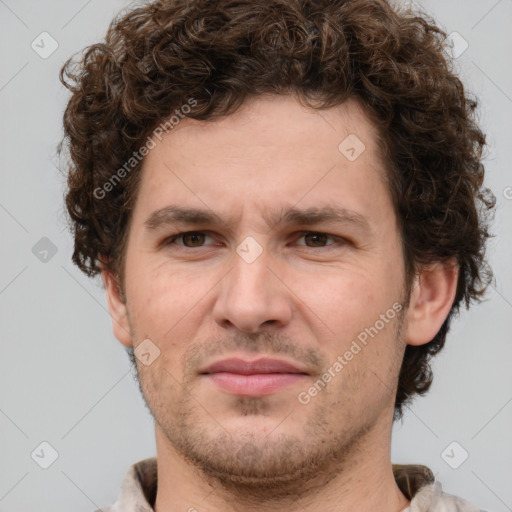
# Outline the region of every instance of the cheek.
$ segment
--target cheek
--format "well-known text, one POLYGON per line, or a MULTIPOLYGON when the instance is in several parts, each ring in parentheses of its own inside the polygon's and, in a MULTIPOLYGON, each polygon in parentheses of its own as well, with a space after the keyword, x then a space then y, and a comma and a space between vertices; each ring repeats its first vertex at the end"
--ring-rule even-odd
POLYGON ((140 343, 143 339, 148 338, 156 344, 160 351, 160 355, 154 363, 155 368, 164 368, 177 377, 182 374, 181 359, 186 349, 195 338, 202 319, 206 313, 203 308, 207 301, 203 300, 210 289, 209 281, 206 277, 198 282, 197 275, 193 277, 182 271, 171 271, 167 265, 151 270, 148 264, 138 266, 137 272, 133 272, 127 285, 128 307, 132 329, 136 337, 134 344, 140 343))
POLYGON ((400 296, 396 291, 395 281, 397 276, 385 276, 385 267, 374 266, 371 270, 359 268, 333 269, 329 276, 310 277, 307 281, 302 280, 301 293, 297 293, 301 300, 300 314, 313 329, 313 335, 332 364, 338 356, 342 356, 351 349, 358 354, 349 354, 350 359, 358 362, 349 364, 353 369, 371 364, 374 368, 386 363, 381 356, 392 352, 395 341, 398 314, 395 308, 399 307, 400 296), (354 341, 361 347, 354 346, 354 341))
POLYGON ((334 331, 335 335, 348 334, 367 320, 372 318, 372 308, 379 308, 379 302, 383 300, 378 294, 379 287, 377 286, 375 277, 362 269, 348 268, 338 268, 306 279, 302 276, 297 286, 298 296, 302 304, 302 310, 309 318, 314 313, 316 317, 315 323, 321 320, 329 330, 334 331))
POLYGON ((127 283, 127 295, 130 300, 130 307, 134 324, 161 335, 163 330, 169 330, 190 308, 194 300, 194 291, 200 287, 191 285, 186 273, 170 269, 168 265, 153 265, 149 257, 144 262, 142 257, 134 257, 131 262, 131 267, 129 271, 127 261, 127 275, 130 275, 130 279, 127 283))

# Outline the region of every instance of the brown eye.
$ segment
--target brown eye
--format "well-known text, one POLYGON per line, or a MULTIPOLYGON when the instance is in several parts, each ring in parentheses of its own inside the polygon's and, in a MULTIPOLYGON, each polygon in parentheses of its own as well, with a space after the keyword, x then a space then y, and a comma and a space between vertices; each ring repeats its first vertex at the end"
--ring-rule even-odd
POLYGON ((205 238, 205 234, 201 232, 190 232, 188 233, 184 233, 177 238, 182 238, 184 245, 188 247, 198 247, 203 246, 205 238))
POLYGON ((329 237, 330 236, 323 233, 318 233, 310 232, 312 233, 307 233, 303 235, 305 240, 309 240, 310 241, 312 245, 306 244, 307 246, 312 247, 323 247, 327 241, 329 237))
POLYGON ((296 238, 295 245, 301 249, 299 250, 310 249, 322 249, 322 251, 313 251, 313 253, 323 253, 328 251, 341 249, 351 242, 343 237, 337 236, 322 232, 302 231, 298 239, 296 238))

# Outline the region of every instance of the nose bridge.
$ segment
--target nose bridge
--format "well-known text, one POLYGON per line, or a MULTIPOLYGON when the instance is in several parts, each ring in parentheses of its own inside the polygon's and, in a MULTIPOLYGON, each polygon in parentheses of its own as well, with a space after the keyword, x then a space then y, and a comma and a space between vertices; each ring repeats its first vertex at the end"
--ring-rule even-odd
POLYGON ((254 241, 246 240, 238 246, 232 260, 232 269, 221 282, 221 290, 214 308, 214 315, 218 323, 224 326, 228 324, 247 332, 256 332, 266 323, 285 325, 291 318, 291 307, 286 293, 286 289, 266 266, 273 267, 268 252, 262 248, 258 249, 254 246, 254 241))
POLYGON ((267 267, 269 256, 261 254, 255 257, 255 255, 250 253, 252 249, 242 243, 237 249, 237 253, 233 260, 232 282, 230 284, 231 292, 235 294, 239 293, 255 295, 254 299, 261 295, 265 296, 270 290, 269 278, 271 274, 267 267), (250 258, 246 259, 242 253, 245 249, 250 258))

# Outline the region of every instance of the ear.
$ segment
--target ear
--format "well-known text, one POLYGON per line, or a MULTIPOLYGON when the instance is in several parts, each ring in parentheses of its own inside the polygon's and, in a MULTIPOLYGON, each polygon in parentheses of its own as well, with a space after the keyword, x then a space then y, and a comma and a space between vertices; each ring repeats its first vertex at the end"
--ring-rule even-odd
POLYGON ((409 306, 407 313, 408 324, 406 338, 406 343, 410 345, 422 345, 431 341, 435 336, 448 316, 454 300, 457 288, 459 268, 455 260, 451 260, 447 262, 440 262, 424 267, 416 277, 412 288, 409 306))
POLYGON ((107 300, 112 322, 113 331, 115 336, 121 343, 127 347, 132 347, 132 342, 125 299, 122 294, 118 279, 115 275, 102 264, 101 265, 102 270, 101 274, 106 290, 107 300))

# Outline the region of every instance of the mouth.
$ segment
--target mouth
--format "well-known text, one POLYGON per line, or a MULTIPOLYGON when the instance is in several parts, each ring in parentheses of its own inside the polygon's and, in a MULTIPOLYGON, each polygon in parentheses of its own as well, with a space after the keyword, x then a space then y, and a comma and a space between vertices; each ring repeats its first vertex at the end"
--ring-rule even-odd
POLYGON ((276 359, 266 358, 250 361, 238 358, 231 358, 214 362, 199 373, 227 393, 239 396, 261 397, 272 394, 284 388, 301 381, 309 375, 306 371, 289 362, 276 359))

